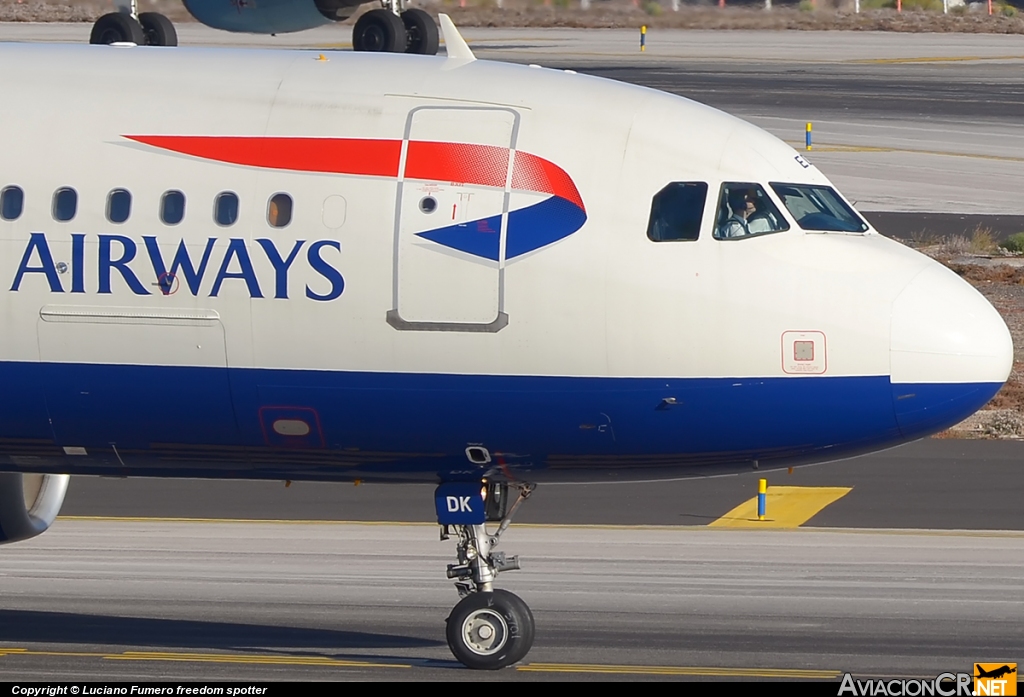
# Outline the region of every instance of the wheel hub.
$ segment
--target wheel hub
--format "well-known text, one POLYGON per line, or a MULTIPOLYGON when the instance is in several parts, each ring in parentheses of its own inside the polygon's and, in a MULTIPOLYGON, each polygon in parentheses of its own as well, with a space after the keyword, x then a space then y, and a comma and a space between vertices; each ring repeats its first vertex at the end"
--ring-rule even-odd
POLYGON ((501 650, 506 642, 509 633, 508 626, 504 618, 498 613, 489 609, 482 609, 474 612, 467 617, 463 624, 463 634, 467 648, 481 656, 491 655, 501 650))

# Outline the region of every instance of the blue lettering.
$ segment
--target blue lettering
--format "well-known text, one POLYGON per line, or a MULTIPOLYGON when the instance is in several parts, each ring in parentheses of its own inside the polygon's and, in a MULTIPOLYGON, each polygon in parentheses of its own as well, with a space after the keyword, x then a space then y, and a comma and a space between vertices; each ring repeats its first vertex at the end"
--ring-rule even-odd
POLYGON ((271 239, 259 239, 255 241, 259 243, 266 253, 275 270, 276 277, 275 298, 282 299, 288 299, 288 290, 287 275, 289 267, 292 264, 305 240, 297 240, 286 260, 282 259, 271 239))
POLYGON ((85 241, 86 235, 81 233, 75 233, 71 235, 72 239, 72 262, 71 267, 72 275, 72 293, 85 293, 84 280, 85 267, 84 262, 84 257, 85 241))
POLYGON ((30 238, 14 280, 11 291, 18 291, 23 277, 26 273, 43 273, 47 278, 51 292, 64 292, 45 237, 44 233, 31 233, 30 238), (34 250, 37 253, 40 261, 41 266, 28 266, 34 250))
POLYGON ((243 239, 234 238, 229 241, 228 249, 214 283, 210 297, 217 297, 222 283, 226 278, 239 278, 245 280, 251 298, 260 298, 264 297, 262 293, 243 239), (237 258, 241 272, 229 272, 228 268, 233 258, 237 258))
POLYGON ((135 295, 146 295, 150 294, 127 265, 136 256, 136 244, 129 238, 116 235, 99 235, 99 294, 111 294, 111 269, 116 269, 135 295), (122 245, 123 253, 119 259, 111 259, 111 243, 115 241, 122 245))
POLYGON ((187 285, 194 296, 198 295, 200 287, 211 253, 216 242, 216 238, 209 237, 198 270, 193 265, 184 240, 181 240, 168 273, 156 237, 144 236, 143 239, 146 245, 161 292, 165 295, 169 294, 173 287, 173 283, 179 269, 183 272, 187 285))
POLYGON ((316 294, 307 284, 305 291, 306 297, 317 301, 329 301, 337 298, 343 293, 345 285, 343 277, 339 271, 321 258, 320 251, 323 247, 330 247, 341 251, 341 242, 330 240, 322 240, 312 243, 307 252, 307 259, 312 268, 325 278, 331 282, 331 289, 327 295, 316 294))

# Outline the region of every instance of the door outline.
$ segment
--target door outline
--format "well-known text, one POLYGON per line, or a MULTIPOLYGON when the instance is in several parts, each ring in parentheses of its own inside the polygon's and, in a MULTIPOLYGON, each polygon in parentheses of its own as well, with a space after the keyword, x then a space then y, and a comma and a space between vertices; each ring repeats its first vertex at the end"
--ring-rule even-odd
POLYGON ((512 108, 493 106, 421 106, 410 110, 406 122, 400 157, 397 185, 394 225, 392 289, 392 307, 386 314, 387 323, 399 331, 438 331, 495 333, 508 325, 508 315, 504 311, 504 289, 506 244, 512 180, 520 123, 520 113, 512 108), (498 304, 496 318, 488 323, 429 321, 410 321, 402 318, 399 309, 399 268, 400 240, 407 154, 414 118, 418 112, 431 110, 505 112, 512 115, 513 123, 509 143, 509 158, 504 188, 499 243, 498 274, 498 304))

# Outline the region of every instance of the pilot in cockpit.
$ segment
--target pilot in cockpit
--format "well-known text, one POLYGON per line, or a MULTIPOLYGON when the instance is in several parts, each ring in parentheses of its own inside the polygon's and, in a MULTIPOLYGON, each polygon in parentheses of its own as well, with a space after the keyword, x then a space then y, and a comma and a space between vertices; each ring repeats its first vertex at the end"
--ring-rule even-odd
POLYGON ((734 190, 728 194, 728 204, 733 214, 721 225, 718 237, 723 238, 739 237, 751 234, 747 220, 756 211, 754 202, 745 190, 734 190))

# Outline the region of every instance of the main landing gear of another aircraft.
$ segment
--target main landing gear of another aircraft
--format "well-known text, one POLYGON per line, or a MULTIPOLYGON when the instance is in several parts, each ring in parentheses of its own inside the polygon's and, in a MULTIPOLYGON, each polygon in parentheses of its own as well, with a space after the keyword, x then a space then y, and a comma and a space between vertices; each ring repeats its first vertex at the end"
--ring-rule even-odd
POLYGON ((137 45, 164 46, 177 46, 177 34, 172 22, 162 14, 151 12, 138 13, 137 0, 132 1, 123 5, 118 12, 109 13, 100 17, 93 26, 90 38, 90 44, 133 43, 137 45))
POLYGON ((439 521, 442 525, 441 540, 447 540, 453 533, 457 535, 457 563, 448 566, 447 577, 458 580, 456 586, 462 598, 447 618, 446 638, 453 655, 463 664, 473 669, 496 670, 523 660, 532 646, 535 628, 533 615, 524 601, 513 593, 492 587, 498 572, 519 569, 518 557, 494 551, 501 536, 508 527, 516 510, 530 496, 535 486, 531 484, 514 484, 519 493, 513 505, 508 507, 509 483, 451 483, 439 485, 435 497, 439 521), (490 535, 486 528, 486 521, 500 521, 498 528, 490 535))
POLYGON ((417 8, 403 9, 400 0, 381 0, 385 8, 372 10, 361 16, 357 21, 353 30, 353 48, 357 51, 380 52, 400 52, 427 55, 436 55, 439 45, 439 31, 433 19, 427 12, 417 8))

